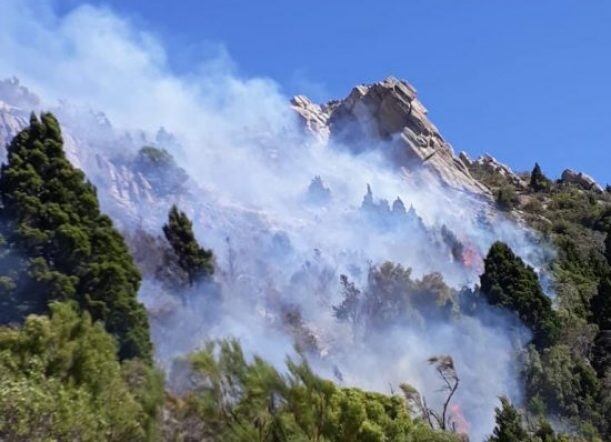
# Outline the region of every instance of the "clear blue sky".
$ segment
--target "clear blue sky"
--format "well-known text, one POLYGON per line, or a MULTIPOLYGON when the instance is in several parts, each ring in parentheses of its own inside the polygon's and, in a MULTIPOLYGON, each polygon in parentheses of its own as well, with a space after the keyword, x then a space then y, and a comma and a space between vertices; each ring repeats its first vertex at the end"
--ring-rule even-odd
MULTIPOLYGON (((611 181, 611 0, 466 1, 450 0, 310 0, 306 1, 290 0, 108 0, 91 2, 106 5, 158 36, 170 52, 172 67, 179 72, 188 71, 210 44, 223 44, 245 76, 268 76, 280 83, 286 94, 305 93, 320 101, 345 96, 355 84, 379 80, 391 74, 409 81, 416 87, 433 120, 457 151, 465 150, 474 156, 488 151, 517 170, 529 169, 538 160, 547 174, 556 177, 566 167, 585 171, 603 183, 611 181)), ((72 0, 57 0, 58 7, 65 10, 82 2, 72 0)))

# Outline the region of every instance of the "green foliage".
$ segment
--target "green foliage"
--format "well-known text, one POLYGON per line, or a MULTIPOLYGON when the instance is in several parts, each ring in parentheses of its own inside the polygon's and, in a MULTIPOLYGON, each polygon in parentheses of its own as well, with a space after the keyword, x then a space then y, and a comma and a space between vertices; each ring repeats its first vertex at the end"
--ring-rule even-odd
POLYGON ((601 330, 611 330, 611 273, 600 280, 597 293, 592 299, 591 304, 591 315, 593 322, 597 324, 601 330))
POLYGON ((495 197, 496 203, 498 208, 505 211, 511 211, 516 206, 518 202, 517 195, 512 185, 502 185, 495 193, 495 197))
POLYGON ((339 388, 331 382, 317 377, 306 363, 287 362, 287 374, 281 374, 273 367, 256 356, 251 362, 247 361, 238 343, 234 341, 222 341, 217 344, 211 344, 191 357, 190 362, 196 384, 194 390, 180 410, 182 416, 191 416, 190 429, 198 428, 202 432, 194 437, 223 441, 336 441, 340 442, 391 441, 454 441, 458 439, 451 434, 433 430, 422 422, 411 420, 404 400, 398 396, 390 396, 362 391, 354 388, 339 388), (193 422, 194 415, 203 422, 198 425, 193 422))
POLYGON ((570 348, 563 344, 557 344, 544 350, 540 353, 534 349, 530 349, 527 365, 528 369, 526 373, 526 388, 529 396, 540 398, 546 406, 546 411, 557 416, 565 416, 569 418, 574 426, 579 427, 586 423, 590 423, 600 426, 602 419, 599 408, 598 400, 600 392, 600 383, 595 372, 585 359, 572 353, 570 348))
POLYGON ((152 146, 144 146, 139 150, 138 154, 137 161, 144 163, 155 164, 162 166, 168 166, 174 164, 174 160, 172 156, 164 149, 157 148, 152 146))
POLYGON ((608 228, 604 243, 604 254, 607 265, 603 275, 600 280, 598 287, 597 294, 591 299, 591 319, 598 325, 601 330, 611 330, 611 228, 608 228))
POLYGON ((0 440, 31 440, 134 441, 150 439, 159 401, 151 397, 160 394, 159 376, 144 364, 121 366, 116 358, 117 344, 100 323, 92 323, 89 313, 79 315, 72 304, 55 302, 50 305, 51 317, 30 315, 26 320, 22 329, 0 328, 0 440), (135 373, 139 373, 140 381, 134 381, 135 373))
MULTIPOLYGON (((525 423, 517 409, 511 404, 507 398, 500 397, 501 407, 495 408, 495 417, 496 425, 491 436, 488 438, 488 442, 568 442, 569 438, 565 435, 557 435, 551 426, 545 419, 541 418, 535 427, 527 430, 525 427, 525 423)), ((571 438, 572 441, 578 441, 583 439, 571 438)))
POLYGON ((486 271, 480 276, 481 290, 488 301, 493 305, 503 306, 517 313, 522 320, 534 333, 533 341, 540 349, 554 342, 559 332, 559 320, 552 307, 550 299, 544 294, 540 286, 537 276, 532 268, 528 266, 505 244, 501 242, 497 242, 492 245, 484 263, 486 271))
POLYGON ((489 442, 523 442, 528 440, 528 435, 522 426, 522 419, 519 413, 511 404, 507 398, 500 397, 501 407, 495 409, 495 416, 496 426, 491 437, 489 438, 489 442))
MULTIPOLYGON (((611 438, 611 387, 611 330, 607 329, 609 320, 610 262, 604 255, 611 255, 611 236, 605 234, 611 228, 611 194, 581 189, 577 186, 548 181, 536 165, 531 174, 528 192, 510 183, 503 175, 474 164, 469 171, 491 189, 501 200, 509 203, 501 206, 511 207, 512 201, 522 203, 520 208, 530 226, 542 233, 544 239, 554 244, 557 253, 552 265, 556 312, 551 328, 556 330, 556 343, 543 350, 539 344, 540 354, 533 349, 524 370, 527 386, 527 395, 530 402, 555 414, 555 418, 582 434, 588 440, 597 440, 597 431, 607 440, 611 438), (598 381, 594 380, 593 366, 598 374, 598 381), (511 187, 505 193, 499 190, 503 187, 511 187)), ((537 308, 539 296, 535 295, 526 305, 534 304, 534 311, 546 316, 547 307, 537 308)), ((522 273, 512 266, 505 266, 507 280, 522 273)), ((515 301, 500 295, 503 303, 509 306, 515 301)), ((539 440, 547 440, 541 434, 539 440)))
POLYGON ((186 184, 188 180, 188 176, 186 172, 178 166, 170 153, 164 149, 150 146, 146 146, 141 148, 130 166, 135 170, 144 175, 151 185, 153 192, 162 197, 172 194, 177 194, 187 192, 186 184))
POLYGON ((211 277, 214 271, 214 259, 212 251, 201 248, 194 235, 192 227, 192 223, 184 212, 179 211, 175 204, 169 212, 168 223, 162 227, 166 238, 172 247, 178 259, 179 266, 187 273, 190 285, 194 285, 197 281, 211 277))
POLYGON ((531 196, 539 201, 536 214, 528 204, 521 209, 531 213, 526 216, 531 225, 543 233, 556 247, 557 255, 552 268, 554 277, 553 288, 556 293, 561 330, 558 343, 540 353, 532 351, 525 369, 527 393, 531 400, 538 400, 547 407, 547 411, 585 435, 596 435, 597 431, 605 437, 609 438, 609 427, 607 423, 611 418, 611 385, 607 368, 611 359, 607 356, 611 350, 611 334, 605 330, 608 321, 609 263, 605 258, 607 248, 604 234, 610 226, 611 202, 608 194, 599 194, 569 186, 560 184, 552 186, 545 192, 531 196))
POLYGON ((412 270, 391 262, 386 262, 381 265, 370 267, 368 275, 367 286, 361 291, 343 275, 340 278, 344 299, 339 305, 334 307, 335 316, 341 320, 346 320, 354 323, 362 323, 373 328, 381 329, 396 322, 407 318, 411 321, 423 323, 426 317, 448 317, 456 306, 456 293, 446 285, 440 273, 433 273, 425 275, 420 279, 413 279, 411 274, 412 270))
POLYGON ((140 276, 119 233, 115 230, 110 219, 100 212, 95 190, 81 171, 73 167, 65 156, 59 124, 53 115, 44 112, 40 120, 32 113, 29 127, 20 132, 8 147, 8 163, 2 166, 0 181, 2 232, 5 242, 1 253, 3 284, 1 320, 5 323, 22 319, 29 313, 44 313, 52 300, 74 300, 96 320, 103 321, 108 331, 118 339, 120 358, 151 358, 151 346, 146 312, 136 297, 140 282, 140 276))
POLYGON ((547 191, 550 187, 550 181, 545 176, 542 172, 540 167, 538 163, 536 163, 531 173, 529 186, 532 191, 536 192, 547 191))

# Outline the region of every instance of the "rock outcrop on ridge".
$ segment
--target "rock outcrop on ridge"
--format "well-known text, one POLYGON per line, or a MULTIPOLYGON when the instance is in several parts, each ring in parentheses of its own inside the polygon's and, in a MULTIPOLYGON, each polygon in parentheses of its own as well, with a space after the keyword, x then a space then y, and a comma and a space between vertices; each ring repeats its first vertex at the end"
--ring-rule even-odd
POLYGON ((590 176, 582 172, 577 172, 571 169, 565 169, 562 174, 560 181, 564 183, 574 184, 580 187, 585 190, 590 190, 594 191, 598 193, 603 193, 604 189, 590 176))
POLYGON ((417 98, 416 90, 407 82, 389 77, 383 81, 368 85, 360 85, 354 88, 346 98, 320 105, 311 102, 307 97, 301 96, 294 97, 291 103, 293 108, 302 119, 306 129, 321 140, 347 146, 354 150, 379 149, 398 166, 403 168, 408 172, 420 167, 438 177, 444 185, 481 196, 490 197, 489 190, 470 175, 468 168, 454 153, 453 149, 427 117, 427 110, 417 98))

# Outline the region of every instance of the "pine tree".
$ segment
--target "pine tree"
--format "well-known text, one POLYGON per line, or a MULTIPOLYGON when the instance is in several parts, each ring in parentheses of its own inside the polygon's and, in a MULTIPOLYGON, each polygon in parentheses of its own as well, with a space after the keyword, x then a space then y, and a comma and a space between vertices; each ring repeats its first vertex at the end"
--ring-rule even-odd
POLYGON ((518 412, 511 404, 507 398, 501 396, 501 408, 495 408, 495 416, 496 426, 493 431, 493 435, 487 440, 490 442, 524 442, 530 440, 530 439, 527 433, 522 427, 521 418, 518 412))
POLYGON ((100 212, 95 188, 85 178, 83 172, 73 167, 65 156, 59 123, 51 113, 42 113, 40 120, 32 113, 29 127, 21 131, 8 146, 8 163, 2 166, 0 180, 0 215, 3 240, 2 261, 3 300, 1 320, 6 323, 21 320, 29 313, 46 313, 49 302, 55 300, 74 300, 96 320, 103 321, 107 330, 118 340, 121 359, 139 357, 150 361, 151 353, 148 320, 144 307, 137 301, 140 275, 121 236, 114 228, 111 220, 100 212))
POLYGON ((530 180, 530 187, 533 191, 538 192, 543 191, 548 189, 550 183, 547 177, 543 174, 541 169, 538 163, 536 163, 531 173, 530 180))
POLYGON ((168 223, 162 227, 166 238, 172 247, 178 259, 179 266, 187 273, 190 286, 201 280, 209 278, 214 274, 214 259, 212 251, 201 248, 194 235, 191 222, 185 213, 181 211, 174 205, 169 212, 168 223))
POLYGON ((501 242, 496 242, 492 246, 485 260, 485 271, 480 278, 481 290, 486 298, 491 304, 505 307, 517 313, 521 319, 533 332, 534 336, 533 340, 537 347, 542 348, 551 344, 557 336, 559 325, 558 318, 552 308, 551 300, 542 292, 537 275, 531 267, 526 265, 507 245, 501 242))

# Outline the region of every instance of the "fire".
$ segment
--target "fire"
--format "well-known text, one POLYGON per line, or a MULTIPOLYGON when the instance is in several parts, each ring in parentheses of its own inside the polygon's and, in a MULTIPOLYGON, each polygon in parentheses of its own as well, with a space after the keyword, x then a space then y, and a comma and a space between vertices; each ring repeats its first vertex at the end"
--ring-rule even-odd
POLYGON ((466 419, 459 405, 453 403, 450 407, 450 420, 452 427, 456 433, 463 434, 468 434, 470 429, 470 424, 466 419))
POLYGON ((463 265, 468 268, 476 271, 479 273, 483 272, 483 261, 481 256, 478 250, 474 246, 470 244, 466 244, 463 249, 461 257, 463 265))

